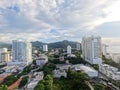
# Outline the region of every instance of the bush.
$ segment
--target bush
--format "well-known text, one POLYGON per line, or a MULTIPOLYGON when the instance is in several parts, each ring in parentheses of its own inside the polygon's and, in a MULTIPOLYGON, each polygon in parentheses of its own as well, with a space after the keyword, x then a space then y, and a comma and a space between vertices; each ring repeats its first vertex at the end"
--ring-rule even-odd
POLYGON ((95 64, 91 66, 96 70, 99 70, 99 65, 97 64, 95 64))
POLYGON ((18 74, 17 77, 18 78, 19 78, 23 75, 27 75, 26 74, 25 72, 22 72, 18 74))
POLYGON ((27 66, 23 69, 24 74, 25 73, 29 73, 30 72, 32 67, 31 68, 31 64, 27 66))
POLYGON ((0 69, 1 68, 5 66, 7 65, 0 65, 0 69))
POLYGON ((105 90, 105 86, 101 84, 95 84, 94 87, 95 90, 105 90))
POLYGON ((54 78, 53 87, 53 90, 90 90, 90 88, 86 85, 85 81, 88 81, 89 79, 88 75, 84 74, 86 73, 78 72, 73 72, 69 70, 68 69, 67 76, 68 74, 67 78, 63 78, 55 79, 54 78), (54 88, 58 88, 56 89, 54 89, 54 88))
POLYGON ((9 86, 15 82, 15 80, 16 82, 18 78, 14 75, 9 75, 11 76, 6 77, 2 83, 3 84, 9 86))
POLYGON ((75 64, 82 64, 80 63, 84 64, 88 63, 87 62, 81 58, 67 57, 69 58, 66 58, 67 61, 68 59, 70 63, 75 64))
POLYGON ((56 65, 52 63, 48 63, 43 67, 43 71, 45 76, 48 74, 52 75, 53 72, 52 72, 56 67, 56 65))
POLYGON ((103 54, 102 58, 104 62, 105 63, 117 68, 120 70, 120 64, 116 63, 111 59, 106 58, 103 54))
POLYGON ((36 87, 35 86, 34 90, 52 90, 53 78, 51 75, 46 75, 48 76, 45 76, 44 80, 40 81, 36 87))
POLYGON ((26 66, 21 73, 20 73, 16 76, 19 78, 23 75, 27 75, 31 70, 32 69, 31 64, 27 66, 26 66))
POLYGON ((8 89, 7 85, 0 85, 0 90, 8 90, 8 89))
POLYGON ((23 77, 20 83, 19 88, 22 88, 24 86, 26 86, 24 85, 28 82, 28 78, 30 77, 27 76, 25 77, 23 77))

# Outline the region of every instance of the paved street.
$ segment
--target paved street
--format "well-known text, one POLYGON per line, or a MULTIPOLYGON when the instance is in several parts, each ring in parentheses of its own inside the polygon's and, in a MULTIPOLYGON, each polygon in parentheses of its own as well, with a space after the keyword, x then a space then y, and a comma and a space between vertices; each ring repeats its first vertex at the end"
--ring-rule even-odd
MULTIPOLYGON (((102 78, 107 81, 116 82, 113 80, 105 75, 99 72, 99 78, 102 78)), ((109 86, 112 87, 113 89, 115 89, 115 90, 120 90, 120 88, 111 83, 109 83, 109 86)), ((108 82, 106 82, 107 84, 108 82)), ((105 82, 105 81, 104 81, 105 82)))

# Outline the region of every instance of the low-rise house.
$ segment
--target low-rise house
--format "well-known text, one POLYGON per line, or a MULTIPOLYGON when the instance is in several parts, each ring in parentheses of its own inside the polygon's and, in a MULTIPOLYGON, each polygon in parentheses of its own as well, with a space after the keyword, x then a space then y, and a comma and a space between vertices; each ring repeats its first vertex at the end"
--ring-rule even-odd
POLYGON ((67 74, 65 70, 61 69, 57 70, 55 70, 53 71, 54 77, 55 78, 59 78, 63 76, 63 77, 67 77, 67 74))
POLYGON ((70 68, 71 68, 72 65, 68 64, 70 65, 63 65, 65 64, 60 65, 62 64, 58 64, 57 63, 56 68, 60 69, 67 70, 70 68))
POLYGON ((48 57, 46 55, 42 54, 40 56, 36 61, 36 65, 41 66, 42 66, 48 62, 48 57))
POLYGON ((83 65, 84 64, 69 65, 71 64, 67 65, 64 65, 58 64, 56 65, 57 69, 60 69, 57 71, 55 70, 56 73, 59 73, 59 70, 63 70, 64 71, 69 69, 69 68, 73 71, 81 71, 85 73, 90 77, 93 78, 94 77, 98 77, 98 71, 97 71, 91 67, 83 65))
POLYGON ((16 65, 18 66, 14 65, 10 65, 12 66, 6 66, 0 69, 1 73, 0 72, 0 77, 4 78, 5 77, 12 74, 13 73, 17 73, 23 70, 25 66, 23 65, 16 65), (3 71, 3 72, 2 73, 2 71, 3 71))
POLYGON ((30 79, 28 84, 27 85, 26 90, 34 90, 35 86, 37 85, 39 81, 43 79, 44 75, 43 72, 36 72, 33 74, 33 78, 30 79))
POLYGON ((76 58, 76 55, 74 54, 68 54, 67 57, 71 57, 76 58))

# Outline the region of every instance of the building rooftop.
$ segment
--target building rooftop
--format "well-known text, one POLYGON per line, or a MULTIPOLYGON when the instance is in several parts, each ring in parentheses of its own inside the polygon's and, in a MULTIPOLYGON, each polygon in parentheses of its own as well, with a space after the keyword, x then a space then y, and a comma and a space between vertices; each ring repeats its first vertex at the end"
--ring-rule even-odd
POLYGON ((34 89, 38 82, 39 81, 31 81, 27 86, 28 89, 34 89))
POLYGON ((40 80, 42 80, 44 76, 43 72, 35 72, 33 75, 34 79, 33 77, 29 83, 28 82, 27 89, 29 90, 33 90, 40 80))
POLYGON ((77 70, 81 70, 85 72, 98 72, 91 67, 86 66, 82 64, 76 64, 78 65, 74 65, 75 69, 77 70))

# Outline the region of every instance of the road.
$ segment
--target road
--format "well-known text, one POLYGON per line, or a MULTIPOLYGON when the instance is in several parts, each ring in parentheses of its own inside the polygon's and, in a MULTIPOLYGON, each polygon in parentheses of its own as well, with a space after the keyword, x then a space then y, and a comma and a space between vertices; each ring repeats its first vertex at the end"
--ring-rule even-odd
MULTIPOLYGON (((115 81, 103 74, 99 72, 99 78, 102 78, 107 81, 115 82, 115 81)), ((120 88, 111 83, 110 82, 109 86, 116 90, 120 90, 120 88)), ((107 82, 106 81, 106 83, 107 83, 107 82)))

